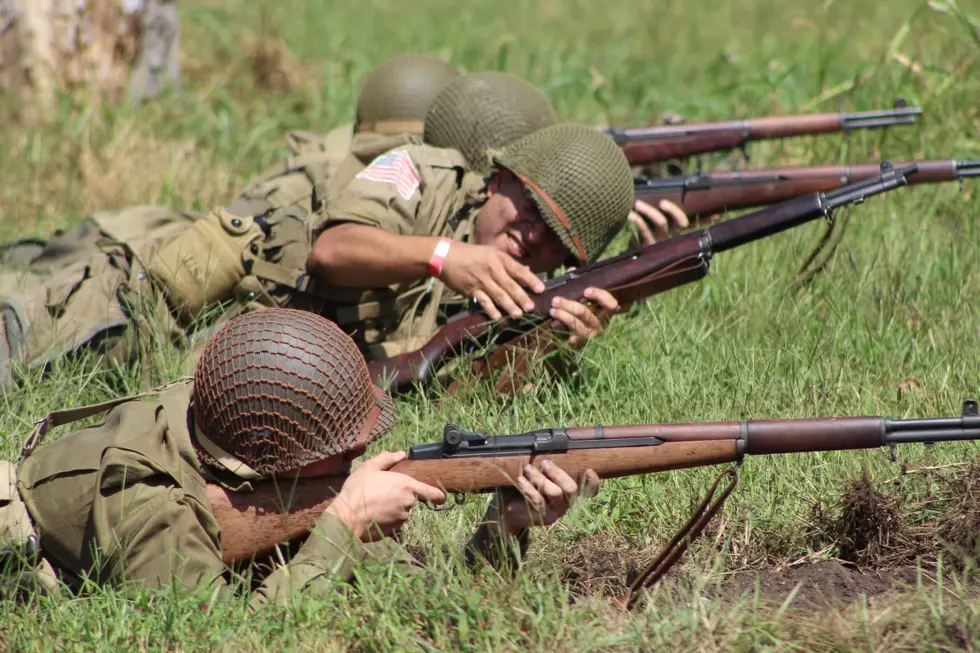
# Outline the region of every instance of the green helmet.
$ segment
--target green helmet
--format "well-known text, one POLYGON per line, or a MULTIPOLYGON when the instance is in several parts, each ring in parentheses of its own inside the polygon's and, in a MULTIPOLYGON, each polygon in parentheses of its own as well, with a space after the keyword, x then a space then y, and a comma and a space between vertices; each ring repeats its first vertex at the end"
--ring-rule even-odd
POLYGON ((494 165, 511 171, 523 182, 538 206, 544 219, 580 264, 594 261, 625 223, 634 201, 634 182, 630 167, 622 151, 609 137, 593 128, 574 124, 562 124, 545 128, 521 139, 492 154, 494 165))
POLYGON ((462 75, 455 67, 434 57, 425 55, 405 54, 397 56, 378 65, 367 75, 357 99, 355 129, 361 132, 408 133, 422 133, 423 122, 434 99, 447 84, 462 75))
POLYGON ((489 171, 490 165, 488 150, 498 148, 542 128, 556 123, 556 115, 548 99, 534 86, 517 76, 496 72, 483 72, 465 76, 450 83, 436 97, 425 119, 424 141, 434 146, 455 149, 462 153, 473 171, 483 173, 489 171))

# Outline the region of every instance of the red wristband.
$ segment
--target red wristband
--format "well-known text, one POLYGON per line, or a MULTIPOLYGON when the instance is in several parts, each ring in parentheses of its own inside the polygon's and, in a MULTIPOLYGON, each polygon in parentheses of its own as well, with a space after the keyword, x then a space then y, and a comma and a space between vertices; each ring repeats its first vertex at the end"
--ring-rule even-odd
POLYGON ((445 259, 449 252, 452 241, 448 238, 440 238, 429 261, 428 266, 429 276, 438 278, 441 272, 445 259))

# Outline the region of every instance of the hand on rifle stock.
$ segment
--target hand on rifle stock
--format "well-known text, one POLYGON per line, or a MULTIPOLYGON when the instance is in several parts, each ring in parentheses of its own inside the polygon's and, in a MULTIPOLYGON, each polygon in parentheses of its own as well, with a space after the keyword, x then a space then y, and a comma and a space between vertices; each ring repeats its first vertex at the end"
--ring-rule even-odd
POLYGON ((348 525, 356 537, 365 542, 384 538, 399 530, 409 519, 412 507, 421 500, 441 505, 445 500, 445 493, 437 488, 400 473, 389 471, 392 467, 406 458, 408 452, 384 452, 362 463, 346 480, 336 498, 324 512, 338 517, 348 525))
POLYGON ((502 506, 493 501, 488 509, 487 520, 499 518, 510 535, 516 536, 523 530, 534 525, 551 525, 566 514, 579 498, 594 498, 602 485, 598 475, 591 469, 586 470, 581 485, 556 464, 545 459, 539 470, 530 465, 526 465, 521 475, 516 480, 517 487, 501 490, 502 506))

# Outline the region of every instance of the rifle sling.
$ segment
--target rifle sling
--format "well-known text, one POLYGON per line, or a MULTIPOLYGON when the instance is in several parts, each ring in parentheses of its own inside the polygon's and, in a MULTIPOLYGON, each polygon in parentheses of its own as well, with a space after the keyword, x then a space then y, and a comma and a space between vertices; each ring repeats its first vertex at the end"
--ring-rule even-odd
POLYGON ((692 257, 683 259, 667 267, 635 280, 616 286, 607 289, 622 303, 630 303, 700 278, 707 272, 707 263, 700 258, 692 257))
POLYGON ((705 527, 724 504, 728 497, 737 485, 738 477, 735 469, 727 469, 718 476, 704 499, 684 525, 661 552, 637 577, 630 585, 629 592, 625 600, 626 610, 631 609, 637 600, 641 590, 652 588, 680 558, 690 545, 702 532, 705 527), (713 498, 721 482, 724 477, 729 477, 729 483, 718 497, 713 498))

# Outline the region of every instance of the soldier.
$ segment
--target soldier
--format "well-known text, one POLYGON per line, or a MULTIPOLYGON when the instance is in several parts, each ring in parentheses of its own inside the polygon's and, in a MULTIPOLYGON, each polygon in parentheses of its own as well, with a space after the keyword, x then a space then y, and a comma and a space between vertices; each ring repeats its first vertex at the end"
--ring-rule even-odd
MULTIPOLYGON (((306 207, 300 203, 278 208, 268 206, 268 195, 260 189, 226 209, 218 209, 190 225, 164 223, 149 236, 133 233, 132 224, 118 224, 98 246, 98 254, 63 271, 34 292, 8 297, 0 304, 0 384, 9 374, 9 360, 23 360, 33 366, 42 365, 59 355, 85 348, 102 352, 116 359, 134 359, 155 337, 183 344, 202 313, 219 307, 226 310, 226 320, 238 313, 275 306, 291 306, 335 316, 337 308, 346 309, 351 297, 362 294, 359 290, 337 286, 330 288, 305 270, 317 229, 310 217, 316 198, 306 207)), ((441 108, 427 122, 438 136, 438 123, 450 120, 457 131, 446 132, 465 139, 470 158, 477 161, 484 150, 556 121, 551 105, 538 90, 520 78, 499 73, 481 73, 462 78, 448 85, 439 95, 441 108)), ((441 193, 451 184, 455 192, 478 192, 481 182, 458 151, 422 146, 420 140, 409 135, 407 149, 423 148, 442 171, 441 193)), ((374 169, 352 172, 356 176, 376 174, 383 164, 380 156, 374 169)), ((330 197, 334 184, 320 185, 330 197)), ((434 229, 443 218, 432 214, 434 229)), ((402 303, 397 310, 407 312, 412 306, 402 303)))
MULTIPOLYGON (((633 179, 622 151, 606 136, 585 126, 564 124, 545 128, 488 154, 488 176, 477 186, 467 186, 468 177, 459 173, 461 163, 444 150, 423 146, 398 149, 365 169, 321 214, 313 229, 317 238, 306 267, 319 292, 337 294, 326 314, 344 327, 370 357, 388 356, 415 349, 431 337, 441 320, 475 299, 493 320, 505 313, 517 318, 531 308, 528 292, 540 292, 544 285, 537 275, 550 272, 563 264, 578 265, 595 261, 625 222, 633 201, 633 179)), ((569 344, 576 346, 602 332, 604 318, 618 310, 616 300, 604 290, 592 288, 586 294, 600 309, 597 315, 581 303, 559 298, 552 308, 552 316, 571 333, 569 344)))
MULTIPOLYGON (((366 364, 350 338, 328 320, 308 312, 275 309, 251 313, 231 321, 210 340, 192 382, 186 379, 158 392, 153 402, 131 398, 48 416, 27 442, 20 464, 0 463, 0 549, 9 574, 17 574, 20 587, 79 589, 83 578, 112 587, 132 580, 149 587, 210 585, 219 599, 229 596, 221 548, 236 534, 251 533, 237 521, 249 513, 259 522, 263 513, 253 482, 273 478, 288 485, 298 477, 332 477, 340 491, 322 515, 310 517, 308 537, 291 561, 268 576, 252 599, 252 608, 271 601, 286 602, 297 592, 321 592, 350 579, 356 562, 378 558, 406 562, 407 554, 384 537, 402 528, 417 501, 443 502, 443 491, 391 470, 406 454, 384 452, 364 462, 351 474, 351 461, 392 427, 395 412, 390 398, 370 382, 366 364), (65 423, 108 410, 105 421, 36 449, 46 423, 65 423), (214 497, 232 497, 236 510, 223 512, 214 497)), ((552 463, 539 471, 529 467, 515 482, 519 490, 497 495, 467 549, 470 561, 482 557, 499 566, 515 548, 526 552, 531 524, 555 522, 581 496, 595 496, 599 478, 589 469, 581 485, 552 463)), ((284 540, 277 530, 273 543, 284 540)))
MULTIPOLYGON (((357 98, 354 123, 345 124, 323 135, 306 131, 292 131, 285 136, 292 156, 254 178, 228 209, 234 213, 256 214, 293 205, 309 206, 318 185, 321 195, 331 183, 340 189, 378 154, 422 136, 425 115, 433 99, 448 83, 461 75, 455 67, 431 56, 407 54, 395 57, 378 65, 366 77, 357 98)), ((145 238, 160 230, 183 231, 196 216, 165 207, 137 206, 114 211, 100 211, 87 220, 47 242, 36 238, 27 238, 0 246, 0 297, 39 287, 55 273, 99 252, 98 242, 107 236, 123 242, 145 238)), ((168 232, 162 238, 173 237, 168 232)))

